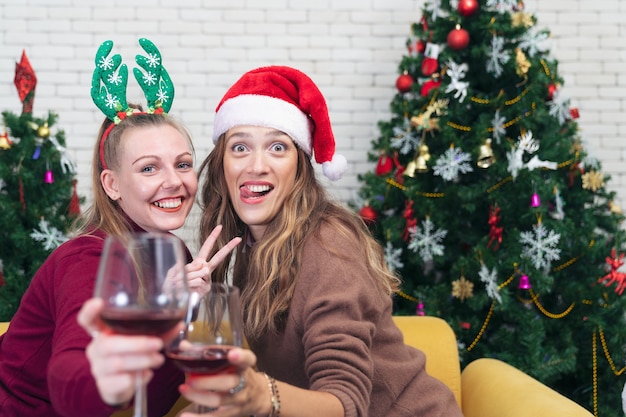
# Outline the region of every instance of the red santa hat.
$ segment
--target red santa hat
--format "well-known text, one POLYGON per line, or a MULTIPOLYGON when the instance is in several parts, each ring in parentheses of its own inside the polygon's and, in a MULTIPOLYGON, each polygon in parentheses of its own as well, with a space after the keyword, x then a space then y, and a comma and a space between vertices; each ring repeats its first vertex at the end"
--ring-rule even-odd
POLYGON ((310 156, 314 154, 316 161, 321 164, 324 175, 333 181, 339 179, 348 166, 344 156, 335 154, 335 143, 325 99, 316 85, 307 75, 296 69, 284 66, 269 66, 255 69, 246 73, 230 88, 217 106, 214 122, 213 143, 217 142, 220 136, 231 128, 242 125, 249 125, 275 128, 288 134, 296 144, 310 156))

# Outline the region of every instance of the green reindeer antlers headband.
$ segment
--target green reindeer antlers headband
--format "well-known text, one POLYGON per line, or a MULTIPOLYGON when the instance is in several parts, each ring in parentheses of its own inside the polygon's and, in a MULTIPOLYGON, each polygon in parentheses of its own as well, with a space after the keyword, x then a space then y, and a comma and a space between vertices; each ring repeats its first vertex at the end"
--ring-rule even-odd
POLYGON ((104 157, 104 143, 111 130, 125 118, 134 114, 160 114, 169 112, 173 102, 174 92, 174 86, 167 72, 163 66, 160 52, 152 42, 145 38, 140 38, 139 43, 148 56, 137 55, 135 60, 142 69, 134 68, 133 73, 147 100, 148 108, 147 112, 135 113, 133 109, 129 107, 126 98, 126 92, 128 77, 128 70, 126 64, 121 64, 122 60, 119 54, 108 57, 113 47, 113 42, 109 40, 102 43, 97 51, 95 59, 95 67, 92 79, 91 96, 96 105, 112 123, 104 132, 100 141, 100 159, 103 169, 107 169, 104 157))

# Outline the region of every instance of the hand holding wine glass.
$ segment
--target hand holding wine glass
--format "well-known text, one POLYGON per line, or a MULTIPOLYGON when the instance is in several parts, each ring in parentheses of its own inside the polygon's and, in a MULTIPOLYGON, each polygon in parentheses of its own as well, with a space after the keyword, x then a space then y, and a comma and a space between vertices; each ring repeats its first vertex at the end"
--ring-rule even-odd
MULTIPOLYGON (((236 373, 238 369, 229 363, 227 356, 229 351, 235 347, 241 347, 243 340, 243 326, 241 314, 239 292, 238 288, 218 283, 211 283, 206 293, 200 297, 195 305, 191 306, 185 329, 177 339, 166 347, 166 354, 188 377, 236 373)), ((240 384, 229 391, 232 395, 245 387, 245 380, 240 377, 240 384)), ((195 412, 202 412, 211 411, 208 407, 195 404, 195 412)))
MULTIPOLYGON (((146 233, 134 234, 107 238, 100 263, 94 297, 103 299, 103 307, 100 313, 100 318, 113 332, 130 335, 161 335, 172 329, 183 320, 187 311, 189 294, 185 277, 185 267, 186 259, 182 243, 176 236, 166 234, 146 233)), ((134 417, 145 417, 147 413, 145 384, 141 379, 142 372, 138 371, 136 375, 135 409, 134 417)))

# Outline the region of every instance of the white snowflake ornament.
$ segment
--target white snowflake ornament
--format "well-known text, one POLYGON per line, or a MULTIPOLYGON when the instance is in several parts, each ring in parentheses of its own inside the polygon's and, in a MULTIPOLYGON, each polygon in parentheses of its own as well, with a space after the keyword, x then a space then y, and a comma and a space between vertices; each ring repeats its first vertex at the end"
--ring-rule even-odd
POLYGON ((486 67, 486 71, 491 74, 498 78, 503 72, 503 65, 507 63, 510 59, 510 55, 504 50, 504 38, 494 35, 491 41, 490 48, 487 54, 488 57, 486 67))
POLYGON ((416 150, 420 140, 413 132, 411 123, 409 118, 405 118, 401 127, 397 126, 393 128, 394 136, 390 142, 391 147, 399 149, 400 153, 404 155, 409 154, 411 151, 416 150))
POLYGON ((30 234, 31 238, 37 241, 43 242, 43 245, 46 250, 50 250, 54 249, 69 239, 60 231, 54 227, 49 228, 49 224, 46 220, 42 218, 38 225, 40 230, 34 229, 30 234))
POLYGON ((524 246, 522 250, 522 257, 527 258, 538 271, 542 268, 548 269, 552 261, 556 261, 560 259, 560 250, 557 245, 560 239, 560 234, 546 228, 540 220, 533 228, 533 232, 526 231, 520 233, 520 243, 524 246))
POLYGON ((553 94, 552 100, 549 104, 549 114, 554 117, 556 117, 560 124, 563 125, 567 120, 571 119, 570 109, 570 100, 557 89, 553 94))
POLYGON ((456 181, 460 173, 464 174, 473 171, 471 160, 471 154, 465 153, 459 148, 450 147, 436 162, 433 168, 434 175, 441 176, 446 181, 456 181))
POLYGON ((533 57, 539 53, 544 53, 548 50, 549 46, 545 44, 545 41, 548 40, 549 36, 545 31, 539 32, 534 30, 530 30, 521 37, 518 45, 521 49, 525 50, 528 56, 533 57))
POLYGON ((384 253, 384 258, 390 271, 393 272, 404 267, 404 265, 400 258, 402 254, 402 248, 394 248, 391 241, 387 241, 384 253))
POLYGON ((495 267, 491 272, 483 262, 479 273, 480 280, 485 283, 486 289, 488 295, 492 300, 496 300, 500 303, 502 302, 500 293, 499 292, 499 287, 496 281, 497 279, 497 271, 495 267))
POLYGON ((419 254, 424 262, 431 261, 435 255, 439 256, 443 255, 443 251, 444 247, 441 243, 447 234, 447 230, 442 229, 434 230, 435 227, 432 221, 428 218, 422 221, 422 230, 417 226, 409 227, 410 241, 408 248, 419 254))
POLYGON ((506 135, 506 131, 504 125, 506 121, 505 117, 501 116, 499 110, 496 110, 492 121, 493 137, 498 145, 499 145, 502 137, 503 139, 506 135))

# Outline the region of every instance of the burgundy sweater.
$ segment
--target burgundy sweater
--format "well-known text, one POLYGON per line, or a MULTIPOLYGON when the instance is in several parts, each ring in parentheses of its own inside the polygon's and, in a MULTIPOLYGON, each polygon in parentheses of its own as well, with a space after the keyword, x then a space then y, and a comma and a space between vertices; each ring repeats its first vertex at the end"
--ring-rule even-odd
POLYGON ((277 379, 302 388, 328 392, 338 397, 344 407, 346 417, 463 417, 452 392, 442 383, 425 372, 425 354, 404 344, 402 334, 392 320, 392 299, 377 290, 374 280, 365 267, 365 261, 356 251, 358 243, 345 238, 327 227, 322 232, 323 244, 312 237, 305 245, 304 255, 285 329, 279 334, 268 335, 250 347, 257 355, 259 368, 277 379), (330 251, 339 251, 340 257, 330 251))
MULTIPOLYGON (((111 415, 115 410, 103 403, 99 395, 84 351, 91 338, 77 323, 77 315, 83 303, 93 295, 96 275, 105 235, 99 232, 96 236, 81 236, 64 243, 51 254, 34 276, 6 333, 0 337, 0 416, 13 417, 58 417, 102 417, 111 415)), ((177 388, 185 377, 168 361, 156 373, 148 388, 148 407, 150 416, 162 416, 169 410, 179 395, 177 388)))

